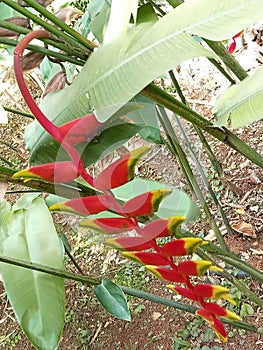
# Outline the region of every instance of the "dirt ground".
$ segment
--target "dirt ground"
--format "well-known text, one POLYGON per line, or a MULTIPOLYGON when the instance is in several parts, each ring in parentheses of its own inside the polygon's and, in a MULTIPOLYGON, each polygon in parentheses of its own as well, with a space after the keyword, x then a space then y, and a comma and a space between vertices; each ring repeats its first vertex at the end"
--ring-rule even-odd
MULTIPOLYGON (((174 350, 179 349, 210 350, 259 350, 263 349, 263 336, 228 327, 229 341, 225 345, 218 341, 204 323, 187 313, 139 299, 128 297, 132 315, 132 322, 126 322, 109 316, 102 308, 94 296, 93 288, 70 281, 66 281, 67 310, 65 320, 65 326, 59 348, 61 350, 102 350, 106 349, 119 350, 174 350)), ((263 208, 262 204, 263 194, 263 171, 236 152, 211 138, 209 140, 223 170, 223 176, 218 177, 205 156, 197 137, 192 129, 187 123, 183 122, 186 132, 191 140, 203 169, 208 176, 211 184, 232 226, 236 228, 232 235, 225 235, 226 241, 231 250, 258 269, 263 270, 263 208), (243 223, 249 225, 244 229, 243 223)), ((68 225, 60 218, 59 223, 71 241, 74 256, 86 274, 102 277, 106 275, 121 284, 135 288, 139 288, 158 295, 181 301, 165 288, 165 283, 150 276, 131 262, 124 268, 123 259, 116 253, 107 250, 89 233, 72 233, 71 229, 75 225, 68 225)), ((183 66, 178 74, 179 81, 181 81, 186 97, 194 108, 205 116, 211 118, 211 106, 215 91, 221 90, 225 82, 217 81, 206 72, 202 73, 202 64, 197 60, 195 71, 192 65, 183 66)), ((140 166, 138 175, 153 179, 157 179, 176 186, 189 192, 176 161, 162 146, 154 146, 140 166)), ((27 165, 28 153, 24 150, 23 135, 23 128, 30 121, 10 114, 8 125, 0 128, 0 139, 7 143, 0 143, 1 154, 13 164, 23 168, 27 165)), ((1 284, 0 289, 1 300, 0 317, 0 349, 30 350, 34 348, 20 330, 1 284)), ((263 124, 259 122, 234 132, 262 154, 263 148, 263 124)), ((263 328, 263 317, 262 310, 242 297, 237 312, 244 310, 243 320, 263 328), (245 313, 244 306, 249 304, 245 313)), ((208 222, 203 217, 189 227, 196 234, 202 233, 205 237, 212 234, 208 222)), ((242 281, 261 298, 263 297, 263 285, 241 276, 242 281)), ((224 227, 215 207, 211 204, 211 211, 224 232, 224 227)), ((214 282, 221 284, 226 283, 221 277, 212 275, 206 277, 214 282)), ((16 106, 16 91, 9 100, 9 106, 16 106)), ((76 272, 69 261, 67 268, 76 272)), ((14 200, 14 195, 7 195, 7 199, 14 200)), ((178 132, 178 127, 173 120, 175 128, 178 132)), ((32 86, 32 90, 36 92, 36 87, 32 86)), ((23 102, 18 103, 24 108, 23 102)), ((10 185, 9 190, 14 187, 10 185)))

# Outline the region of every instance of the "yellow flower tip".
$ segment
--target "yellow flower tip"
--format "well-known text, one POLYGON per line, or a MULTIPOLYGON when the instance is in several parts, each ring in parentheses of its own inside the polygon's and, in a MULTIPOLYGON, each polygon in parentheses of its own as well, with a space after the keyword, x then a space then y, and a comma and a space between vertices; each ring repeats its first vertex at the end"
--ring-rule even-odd
POLYGON ((22 181, 25 183, 26 183, 32 180, 34 180, 34 178, 27 178, 22 181))
POLYGON ((225 310, 227 311, 227 314, 224 316, 222 317, 227 319, 229 320, 238 321, 242 321, 242 318, 240 316, 233 312, 229 310, 225 310))
POLYGON ((233 298, 231 297, 229 293, 225 293, 227 294, 222 295, 222 299, 223 298, 228 301, 235 306, 237 305, 233 298))
POLYGON ((15 178, 25 178, 23 177, 29 178, 30 181, 33 177, 34 179, 34 175, 27 170, 29 169, 25 169, 20 171, 19 171, 13 174, 12 177, 15 178))
POLYGON ((219 272, 223 272, 223 268, 218 267, 213 265, 211 265, 209 269, 210 270, 216 271, 219 272))
POLYGON ((108 246, 116 249, 123 250, 124 248, 116 242, 115 238, 112 238, 108 239, 103 243, 108 246))
POLYGON ((133 251, 125 251, 121 253, 123 254, 122 255, 127 258, 131 259, 135 259, 137 257, 135 256, 133 251))
POLYGON ((140 158, 150 150, 152 148, 149 146, 143 146, 141 147, 130 152, 130 153, 133 159, 134 158, 140 158))
POLYGON ((58 203, 51 205, 49 208, 50 211, 60 211, 66 208, 67 208, 64 203, 58 203))
POLYGON ((14 178, 18 178, 23 177, 23 172, 26 170, 21 170, 23 171, 19 171, 13 174, 12 177, 14 178))
POLYGON ((145 265, 145 267, 147 270, 158 278, 161 279, 163 279, 161 275, 161 274, 155 269, 158 268, 158 266, 152 265, 145 265))
POLYGON ((90 227, 88 228, 93 227, 95 226, 93 222, 93 220, 84 220, 82 221, 78 224, 82 227, 90 227))
POLYGON ((226 343, 228 340, 228 339, 229 338, 225 337, 213 327, 212 328, 214 331, 219 340, 221 340, 221 341, 226 343))
POLYGON ((165 288, 167 288, 171 290, 176 293, 177 293, 175 289, 174 291, 174 285, 170 284, 165 286, 167 287, 165 288))

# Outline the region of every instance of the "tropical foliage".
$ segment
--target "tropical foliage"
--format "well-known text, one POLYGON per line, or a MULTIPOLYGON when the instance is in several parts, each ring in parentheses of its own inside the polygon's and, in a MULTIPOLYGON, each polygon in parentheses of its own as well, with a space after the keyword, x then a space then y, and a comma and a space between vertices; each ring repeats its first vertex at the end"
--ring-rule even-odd
MULTIPOLYGON (((37 349, 57 349, 63 328, 65 308, 64 279, 70 277, 63 265, 63 245, 56 232, 50 211, 68 212, 86 217, 80 225, 111 235, 105 244, 121 251, 125 257, 145 266, 155 276, 170 283, 167 287, 174 292, 196 303, 195 314, 205 319, 222 341, 228 341, 223 320, 245 329, 260 332, 256 327, 242 322, 240 317, 217 302, 220 298, 235 304, 228 289, 222 286, 203 283, 202 278, 208 270, 220 271, 233 282, 232 277, 218 266, 219 259, 236 267, 262 282, 262 273, 236 257, 228 248, 216 224, 185 155, 177 139, 164 107, 169 109, 192 123, 201 136, 206 132, 238 151, 259 166, 263 167, 263 157, 225 127, 240 127, 261 119, 263 112, 261 97, 261 69, 249 78, 233 57, 235 38, 249 25, 263 18, 263 10, 260 0, 245 0, 239 1, 219 0, 169 1, 164 8, 156 1, 110 1, 93 0, 87 3, 74 28, 64 23, 80 10, 63 8, 54 14, 45 8, 49 2, 3 0, 0 4, 0 43, 6 48, 14 47, 14 69, 18 86, 35 120, 26 129, 25 138, 30 154, 30 168, 17 171, 1 167, 2 178, 16 180, 23 179, 30 188, 41 187, 43 192, 56 194, 56 184, 62 185, 64 198, 48 206, 40 194, 23 195, 12 207, 6 200, 1 203, 0 245, 1 249, 1 272, 7 294, 22 329, 37 349), (187 195, 165 184, 134 179, 137 164, 150 148, 146 146, 129 151, 94 177, 86 168, 127 141, 137 133, 150 143, 165 144, 177 157, 189 187, 198 199, 217 236, 217 246, 180 227, 197 217, 197 207, 187 195), (181 102, 155 84, 154 80, 187 60, 199 56, 206 56, 234 85, 221 95, 214 106, 215 124, 193 110, 186 104, 179 86, 174 79, 181 102), (34 68, 41 63, 42 78, 46 85, 45 97, 38 107, 26 84, 23 71, 34 68), (228 51, 220 41, 232 38, 233 42, 228 51), (240 81, 232 78, 224 68, 223 61, 240 81), (32 39, 40 39, 46 46, 31 44, 32 39), (67 197, 66 186, 71 186, 74 195, 67 197), (138 191, 139 181, 148 190, 138 191), (193 260, 193 254, 201 256, 201 260, 193 260), (181 200, 180 206, 175 203, 179 196, 181 200), (187 257, 177 262, 177 256, 187 257)), ((124 289, 107 279, 100 281, 76 274, 76 280, 94 285, 95 295, 108 312, 125 320, 131 320, 124 292, 129 295, 129 289, 124 289)), ((254 302, 262 306, 262 300, 250 290, 242 290, 254 302)), ((227 226, 227 219, 214 194, 210 188, 210 195, 217 205, 227 226)))

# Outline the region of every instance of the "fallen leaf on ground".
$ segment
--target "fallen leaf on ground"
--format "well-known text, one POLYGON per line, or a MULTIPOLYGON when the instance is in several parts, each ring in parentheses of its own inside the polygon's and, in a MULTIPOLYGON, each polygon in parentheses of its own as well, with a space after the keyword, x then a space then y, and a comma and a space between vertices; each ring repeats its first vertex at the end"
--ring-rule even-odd
POLYGON ((158 312, 153 312, 152 317, 152 318, 154 321, 158 319, 162 316, 162 314, 158 312))
POLYGON ((235 224, 233 224, 231 225, 232 229, 237 232, 242 234, 243 235, 248 236, 253 238, 257 238, 257 237, 254 230, 252 225, 243 221, 240 222, 235 224))

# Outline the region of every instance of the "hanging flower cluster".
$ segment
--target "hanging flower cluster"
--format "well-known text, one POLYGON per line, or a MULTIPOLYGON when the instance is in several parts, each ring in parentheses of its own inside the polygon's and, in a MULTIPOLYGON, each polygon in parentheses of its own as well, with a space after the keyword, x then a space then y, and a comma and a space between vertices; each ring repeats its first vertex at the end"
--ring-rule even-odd
POLYGON ((191 255, 197 248, 205 243, 201 238, 193 237, 175 238, 176 230, 186 218, 182 216, 176 216, 154 220, 149 222, 143 226, 139 223, 139 218, 143 216, 148 218, 157 211, 162 200, 171 193, 171 189, 160 189, 143 193, 123 203, 119 203, 111 190, 123 185, 133 179, 136 163, 149 149, 149 147, 142 147, 126 154, 111 164, 94 179, 85 168, 82 160, 75 147, 80 142, 89 142, 100 133, 104 125, 98 121, 93 113, 60 126, 56 126, 41 112, 30 94, 24 81, 21 66, 21 58, 27 45, 33 38, 48 37, 49 33, 44 30, 39 30, 30 33, 23 38, 15 49, 15 71, 18 84, 27 104, 37 119, 50 135, 62 145, 71 157, 71 161, 57 162, 33 166, 28 169, 17 172, 13 177, 21 177, 27 180, 41 178, 54 183, 64 183, 75 179, 80 176, 98 191, 98 195, 73 199, 50 206, 50 211, 64 211, 76 213, 86 216, 109 210, 117 214, 116 217, 85 220, 80 224, 115 236, 106 241, 107 245, 122 250, 124 256, 146 266, 148 270, 159 278, 175 283, 167 285, 172 291, 198 303, 200 307, 196 313, 207 321, 221 340, 226 341, 227 335, 223 325, 218 316, 232 320, 240 320, 239 316, 211 301, 222 298, 234 303, 227 289, 221 286, 196 283, 192 282, 195 277, 202 276, 210 269, 218 270, 211 262, 203 260, 197 261, 187 260, 176 264, 175 257, 191 255), (170 237, 170 241, 160 245, 159 238, 170 237), (123 232, 129 232, 130 235, 122 236, 123 232))

